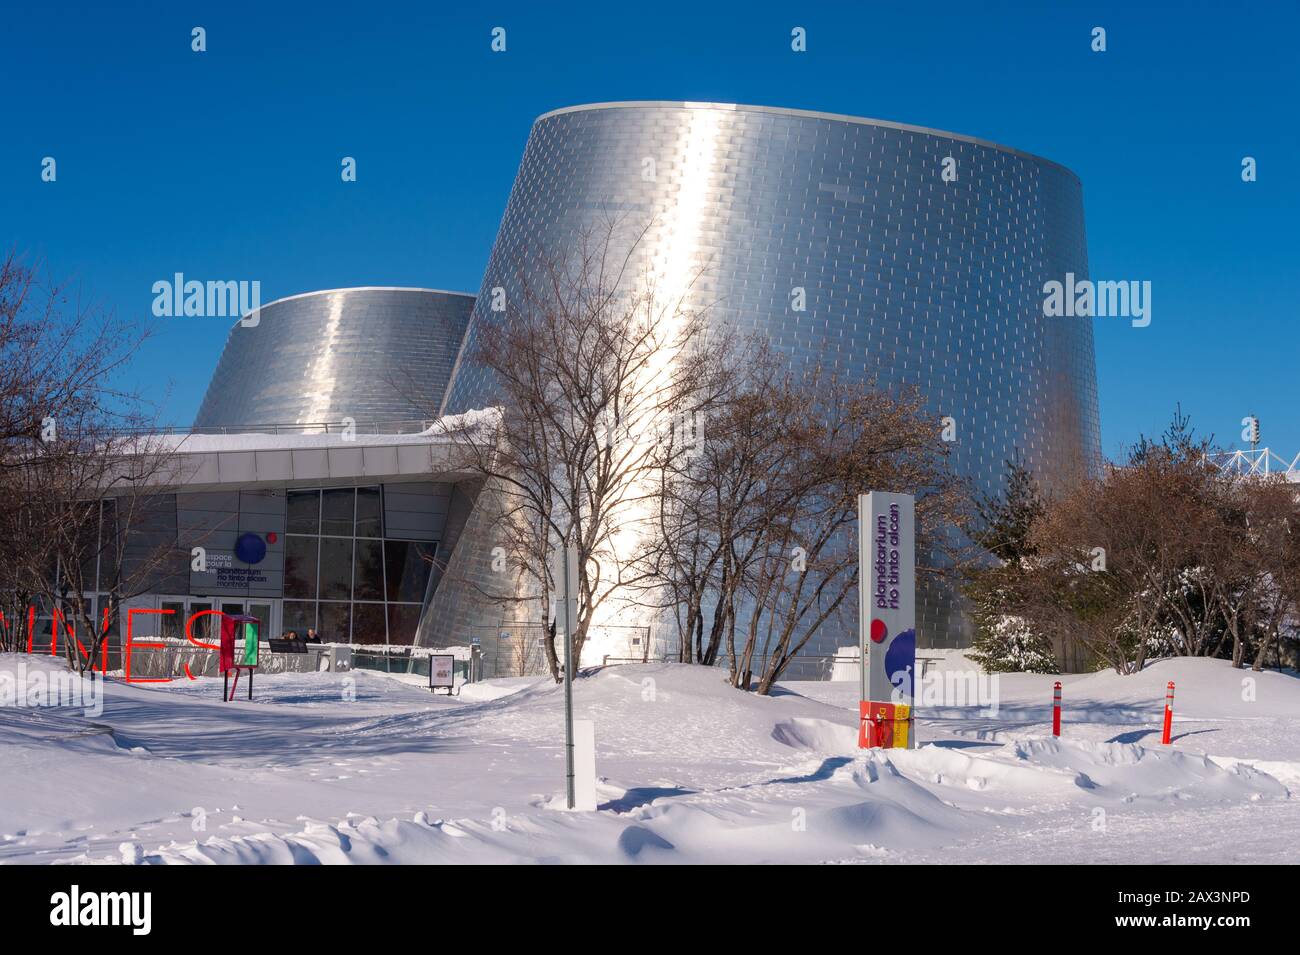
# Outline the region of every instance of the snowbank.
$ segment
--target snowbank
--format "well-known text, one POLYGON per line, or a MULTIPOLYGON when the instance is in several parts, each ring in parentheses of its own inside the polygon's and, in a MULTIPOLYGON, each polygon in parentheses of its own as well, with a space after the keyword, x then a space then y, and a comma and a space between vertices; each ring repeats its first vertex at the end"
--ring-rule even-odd
POLYGON ((717 670, 673 664, 604 667, 575 687, 575 714, 596 724, 599 811, 591 814, 556 811, 563 788, 563 690, 548 679, 528 678, 475 684, 453 698, 374 672, 267 675, 257 679, 254 702, 221 703, 217 679, 139 686, 109 680, 103 713, 93 721, 73 712, 34 710, 6 713, 0 724, 0 861, 189 863, 238 862, 764 862, 1295 861, 1300 818, 1300 680, 1281 674, 1259 674, 1243 697, 1243 673, 1215 661, 1163 661, 1136 677, 1095 674, 1067 677, 1064 737, 1052 738, 1048 725, 1051 677, 1004 678, 998 719, 961 707, 921 709, 916 750, 862 753, 856 746, 856 687, 836 684, 787 683, 769 698, 734 691, 717 670), (1174 747, 1158 744, 1164 682, 1179 683, 1174 747))

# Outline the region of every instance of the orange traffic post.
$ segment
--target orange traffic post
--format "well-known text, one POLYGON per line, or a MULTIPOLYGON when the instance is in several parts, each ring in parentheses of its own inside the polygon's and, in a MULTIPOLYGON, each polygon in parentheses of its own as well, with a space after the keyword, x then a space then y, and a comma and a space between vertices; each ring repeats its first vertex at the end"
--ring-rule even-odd
POLYGON ((1168 745, 1171 744, 1171 736, 1173 709, 1174 690, 1175 686, 1174 681, 1169 681, 1167 686, 1166 701, 1164 716, 1162 744, 1168 745))

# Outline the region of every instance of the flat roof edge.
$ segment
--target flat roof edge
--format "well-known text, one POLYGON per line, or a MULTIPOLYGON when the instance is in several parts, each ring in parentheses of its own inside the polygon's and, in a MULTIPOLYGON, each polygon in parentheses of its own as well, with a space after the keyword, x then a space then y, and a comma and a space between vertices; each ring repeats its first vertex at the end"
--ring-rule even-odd
MULTIPOLYGON (((356 286, 314 290, 281 297, 260 305, 258 311, 263 310, 279 304, 308 297, 344 292, 388 291, 399 292, 411 292, 462 297, 473 299, 477 297, 475 293, 418 287, 380 286, 356 286)), ((238 326, 245 316, 241 316, 231 327, 238 326)))
POLYGON ((874 126, 941 137, 986 147, 1032 160, 1061 170, 1078 180, 1079 176, 1066 166, 1053 160, 989 140, 944 130, 886 120, 820 111, 793 108, 691 101, 619 101, 577 105, 551 110, 537 117, 534 124, 559 115, 595 110, 637 108, 707 109, 740 112, 753 112, 833 121, 861 125, 874 126))

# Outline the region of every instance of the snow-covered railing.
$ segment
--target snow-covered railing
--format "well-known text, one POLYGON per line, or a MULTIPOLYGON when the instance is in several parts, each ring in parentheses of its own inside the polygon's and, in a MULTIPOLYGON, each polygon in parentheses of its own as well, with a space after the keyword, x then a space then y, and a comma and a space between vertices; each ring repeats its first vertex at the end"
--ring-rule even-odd
POLYGON ((334 434, 350 431, 357 434, 418 434, 430 428, 437 419, 402 419, 395 420, 352 422, 339 421, 327 422, 264 423, 233 426, 196 427, 192 426, 153 426, 146 428, 123 428, 112 431, 116 436, 146 435, 217 435, 255 433, 266 434, 334 434))
MULTIPOLYGON (((129 649, 130 678, 169 679, 220 675, 218 651, 206 646, 199 646, 189 640, 171 637, 142 636, 140 644, 133 642, 129 649)), ((259 673, 310 672, 322 671, 347 672, 353 669, 353 649, 348 643, 308 644, 304 653, 280 653, 271 650, 267 640, 259 640, 259 673)), ((127 667, 126 654, 122 654, 122 667, 127 667)), ((242 647, 244 641, 236 640, 237 646, 242 647)))

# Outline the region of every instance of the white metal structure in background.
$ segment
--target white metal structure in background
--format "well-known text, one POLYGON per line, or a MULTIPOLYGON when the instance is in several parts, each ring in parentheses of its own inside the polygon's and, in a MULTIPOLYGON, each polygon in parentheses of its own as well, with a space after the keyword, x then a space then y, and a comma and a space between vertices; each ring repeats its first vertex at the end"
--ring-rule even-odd
POLYGON ((1249 476, 1266 476, 1279 473, 1283 474, 1288 482, 1300 483, 1300 453, 1289 461, 1267 448, 1219 452, 1209 455, 1208 459, 1222 470, 1249 476))

